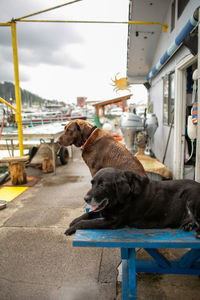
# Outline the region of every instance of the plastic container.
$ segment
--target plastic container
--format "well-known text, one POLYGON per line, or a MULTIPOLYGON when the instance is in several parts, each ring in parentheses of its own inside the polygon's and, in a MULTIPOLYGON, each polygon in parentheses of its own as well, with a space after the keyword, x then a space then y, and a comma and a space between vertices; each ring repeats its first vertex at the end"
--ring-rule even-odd
POLYGON ((6 208, 7 204, 7 201, 3 200, 0 200, 0 210, 4 208, 6 208))
POLYGON ((189 179, 194 180, 195 174, 195 169, 193 165, 185 165, 184 167, 183 178, 185 179, 189 179))

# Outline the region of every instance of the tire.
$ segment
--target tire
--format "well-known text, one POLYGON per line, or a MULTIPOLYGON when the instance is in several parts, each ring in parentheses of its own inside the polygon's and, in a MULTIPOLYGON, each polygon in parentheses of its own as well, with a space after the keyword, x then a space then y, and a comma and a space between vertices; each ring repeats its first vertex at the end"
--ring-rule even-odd
POLYGON ((68 163, 69 155, 68 149, 66 147, 62 146, 61 147, 58 154, 59 157, 62 165, 64 165, 68 163))
POLYGON ((29 160, 31 161, 34 156, 36 153, 38 149, 38 148, 34 146, 30 148, 29 151, 29 160))

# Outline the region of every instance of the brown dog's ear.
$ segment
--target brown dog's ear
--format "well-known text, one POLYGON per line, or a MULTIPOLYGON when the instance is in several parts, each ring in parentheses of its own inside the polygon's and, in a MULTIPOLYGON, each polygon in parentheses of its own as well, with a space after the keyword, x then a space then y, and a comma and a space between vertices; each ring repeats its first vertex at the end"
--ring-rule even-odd
POLYGON ((114 188, 116 189, 116 194, 119 202, 124 202, 124 198, 125 198, 130 194, 131 190, 129 183, 126 177, 123 174, 115 180, 115 184, 114 188))
POLYGON ((136 195, 139 195, 143 191, 145 187, 149 182, 149 181, 148 177, 142 176, 131 171, 125 171, 124 173, 129 183, 131 190, 132 193, 136 195))
POLYGON ((88 138, 91 133, 91 130, 93 127, 94 126, 89 123, 85 121, 82 121, 79 125, 77 122, 77 124, 79 127, 79 129, 81 133, 82 137, 84 141, 88 138))
POLYGON ((76 129, 79 131, 81 131, 79 124, 76 122, 75 125, 76 129))

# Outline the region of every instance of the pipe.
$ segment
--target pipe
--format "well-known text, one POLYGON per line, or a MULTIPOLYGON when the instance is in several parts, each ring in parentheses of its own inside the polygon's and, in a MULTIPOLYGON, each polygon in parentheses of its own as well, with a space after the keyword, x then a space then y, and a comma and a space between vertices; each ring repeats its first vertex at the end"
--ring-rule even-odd
POLYGON ((191 17, 178 35, 175 40, 167 50, 156 65, 146 77, 147 80, 150 80, 163 66, 167 61, 176 51, 180 46, 183 40, 192 30, 197 25, 198 21, 198 16, 197 11, 198 13, 198 8, 197 8, 194 13, 192 17, 191 17))
POLYGON ((4 99, 0 97, 0 101, 5 104, 12 109, 12 110, 17 111, 17 109, 5 100, 4 99))
POLYGON ((0 22, 0 26, 11 26, 11 23, 9 22, 4 23, 0 22))
POLYGON ((17 122, 18 128, 19 144, 20 152, 20 156, 22 156, 24 155, 23 146, 23 132, 22 128, 21 109, 21 99, 19 82, 19 78, 18 61, 17 42, 16 29, 16 25, 15 21, 12 21, 11 24, 12 41, 13 49, 13 57, 14 65, 15 83, 15 92, 16 104, 17 112, 15 116, 17 122))
POLYGON ((163 32, 167 32, 168 26, 167 24, 163 24, 158 22, 153 22, 135 21, 110 21, 92 20, 54 20, 50 19, 52 20, 42 19, 44 20, 39 19, 35 19, 27 20, 23 19, 19 18, 21 19, 16 19, 16 21, 21 22, 31 22, 56 23, 73 23, 92 24, 119 24, 138 25, 155 25, 163 27, 163 32))

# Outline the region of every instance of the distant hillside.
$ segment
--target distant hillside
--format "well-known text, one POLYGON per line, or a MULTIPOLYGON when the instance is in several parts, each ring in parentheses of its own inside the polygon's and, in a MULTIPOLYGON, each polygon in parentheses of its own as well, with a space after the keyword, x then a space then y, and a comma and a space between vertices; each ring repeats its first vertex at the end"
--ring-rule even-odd
MULTIPOLYGON (((59 102, 57 100, 51 100, 45 99, 26 90, 20 89, 21 91, 21 99, 22 107, 24 106, 28 106, 37 105, 41 106, 45 104, 54 104, 59 102)), ((1 83, 0 84, 0 97, 2 97, 4 99, 9 102, 9 101, 11 97, 14 101, 15 99, 15 87, 13 83, 9 82, 3 82, 1 83)), ((64 102, 60 102, 58 103, 64 105, 64 102)))

